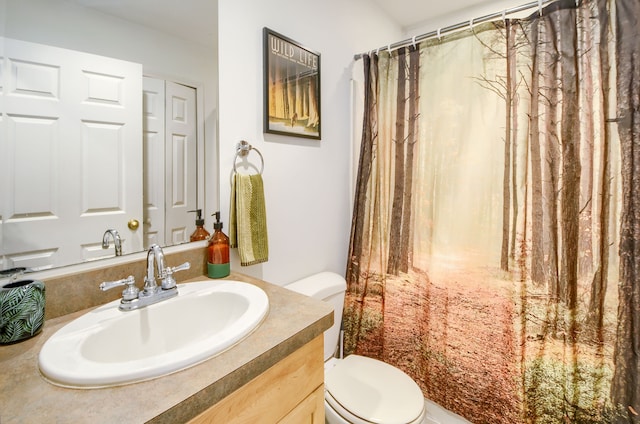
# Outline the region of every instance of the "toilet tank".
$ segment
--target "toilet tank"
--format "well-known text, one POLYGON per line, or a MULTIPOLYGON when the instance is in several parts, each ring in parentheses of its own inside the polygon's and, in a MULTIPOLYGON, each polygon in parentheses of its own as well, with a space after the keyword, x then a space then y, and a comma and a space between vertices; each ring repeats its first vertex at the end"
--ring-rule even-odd
POLYGON ((346 289, 346 282, 344 277, 332 272, 321 272, 291 283, 283 287, 301 294, 309 296, 315 299, 324 301, 332 305, 334 309, 334 325, 324 332, 324 357, 325 361, 334 355, 335 350, 338 344, 346 289))

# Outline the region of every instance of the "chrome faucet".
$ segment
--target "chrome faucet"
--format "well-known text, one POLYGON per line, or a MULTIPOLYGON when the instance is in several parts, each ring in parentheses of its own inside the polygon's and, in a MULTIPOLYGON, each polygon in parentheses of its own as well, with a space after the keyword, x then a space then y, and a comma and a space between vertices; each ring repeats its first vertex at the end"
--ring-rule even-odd
POLYGON ((122 243, 121 238, 117 230, 113 229, 107 229, 103 235, 102 246, 103 250, 109 248, 109 236, 111 235, 114 241, 115 251, 115 256, 122 256, 122 243))
MULTIPOLYGON (((163 278, 163 289, 164 287, 164 280, 166 273, 166 268, 163 250, 158 244, 152 244, 147 251, 147 273, 144 282, 144 287, 143 291, 144 295, 151 295, 157 291, 158 287, 156 281, 156 276, 154 266, 154 262, 158 272, 157 271, 158 278, 163 278)), ((171 287, 167 287, 169 290, 171 287)))
POLYGON ((178 271, 185 270, 190 268, 190 263, 186 262, 181 265, 174 267, 166 267, 165 262, 164 253, 161 247, 154 243, 147 251, 147 271, 144 281, 145 283, 142 292, 135 286, 135 278, 132 276, 120 280, 108 282, 104 282, 100 284, 100 289, 104 291, 108 290, 112 288, 125 285, 126 287, 123 291, 119 309, 123 311, 129 311, 142 308, 167 299, 177 296, 178 292, 175 278, 173 277, 173 273, 178 271), (160 286, 155 282, 159 277, 162 281, 160 286))

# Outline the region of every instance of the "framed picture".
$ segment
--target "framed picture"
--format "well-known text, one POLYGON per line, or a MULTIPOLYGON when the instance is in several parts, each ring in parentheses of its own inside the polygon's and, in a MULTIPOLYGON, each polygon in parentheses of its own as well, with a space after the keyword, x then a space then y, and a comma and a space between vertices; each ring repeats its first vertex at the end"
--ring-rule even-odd
POLYGON ((321 139, 320 64, 320 54, 304 47, 292 40, 265 27, 263 32, 264 50, 264 132, 291 136, 321 139))

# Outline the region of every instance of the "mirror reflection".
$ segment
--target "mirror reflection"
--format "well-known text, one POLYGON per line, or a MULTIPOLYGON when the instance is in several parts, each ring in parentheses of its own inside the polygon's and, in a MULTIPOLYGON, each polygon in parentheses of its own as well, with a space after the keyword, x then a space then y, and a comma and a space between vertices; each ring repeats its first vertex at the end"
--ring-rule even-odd
POLYGON ((183 34, 175 35, 175 26, 153 13, 149 0, 128 1, 126 6, 101 10, 94 8, 99 2, 83 0, 0 0, 4 18, 0 23, 0 156, 0 269, 21 268, 39 270, 141 251, 154 242, 163 246, 187 242, 195 229, 196 213, 190 212, 218 203, 209 198, 205 206, 204 163, 215 163, 210 148, 206 153, 204 146, 213 145, 217 78, 215 43, 216 5, 211 20, 211 36, 188 40, 183 34))

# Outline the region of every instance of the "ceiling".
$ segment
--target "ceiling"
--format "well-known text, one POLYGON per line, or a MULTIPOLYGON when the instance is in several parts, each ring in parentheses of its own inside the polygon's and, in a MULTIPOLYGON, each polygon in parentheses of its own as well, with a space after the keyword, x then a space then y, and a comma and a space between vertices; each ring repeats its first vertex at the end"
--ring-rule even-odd
MULTIPOLYGON (((71 0, 79 4, 99 10, 104 13, 160 30, 188 40, 207 45, 215 42, 216 36, 217 8, 217 1, 209 0, 71 0)), ((497 0, 369 0, 374 2, 399 25, 404 29, 428 20, 447 15, 465 9, 488 3, 493 3, 497 0)))
POLYGON ((403 28, 414 26, 429 20, 458 12, 465 9, 474 8, 481 5, 489 3, 496 3, 496 0, 448 0, 444 1, 440 0, 372 0, 380 6, 383 11, 387 14, 398 24, 403 28))

